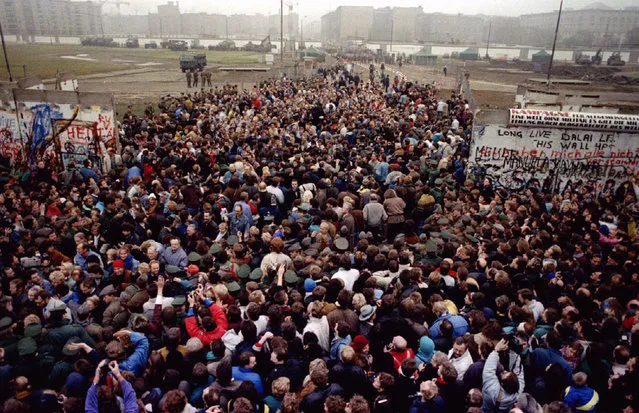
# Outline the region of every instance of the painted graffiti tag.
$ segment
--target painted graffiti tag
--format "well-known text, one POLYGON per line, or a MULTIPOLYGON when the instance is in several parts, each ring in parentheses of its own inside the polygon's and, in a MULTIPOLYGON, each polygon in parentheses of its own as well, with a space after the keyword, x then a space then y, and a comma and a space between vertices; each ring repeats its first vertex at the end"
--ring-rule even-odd
POLYGON ((587 181, 597 182, 597 187, 602 188, 604 182, 612 181, 619 183, 639 173, 639 142, 634 134, 617 132, 543 128, 517 127, 508 127, 496 125, 484 125, 479 133, 473 133, 471 166, 487 166, 485 175, 490 177, 499 185, 510 188, 520 186, 521 182, 528 181, 534 177, 541 181, 550 179, 557 185, 564 185, 568 182, 587 181))

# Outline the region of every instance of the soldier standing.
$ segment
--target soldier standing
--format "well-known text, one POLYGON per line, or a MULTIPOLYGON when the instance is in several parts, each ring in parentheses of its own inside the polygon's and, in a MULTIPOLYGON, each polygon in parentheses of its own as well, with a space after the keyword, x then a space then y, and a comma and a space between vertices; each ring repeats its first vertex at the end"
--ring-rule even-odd
POLYGON ((198 73, 199 72, 195 71, 193 73, 193 85, 194 87, 198 87, 198 73))
POLYGON ((189 88, 191 88, 192 75, 193 74, 189 71, 186 72, 187 86, 189 88))
POLYGON ((211 81, 212 77, 212 73, 211 72, 207 72, 207 74, 206 74, 208 86, 209 88, 212 87, 212 83, 211 81))

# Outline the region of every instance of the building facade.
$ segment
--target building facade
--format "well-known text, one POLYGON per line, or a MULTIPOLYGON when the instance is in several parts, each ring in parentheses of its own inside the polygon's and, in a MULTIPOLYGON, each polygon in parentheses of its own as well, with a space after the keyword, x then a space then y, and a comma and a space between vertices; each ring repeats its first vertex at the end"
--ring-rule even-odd
POLYGON ((332 42, 350 40, 369 40, 374 18, 374 8, 366 6, 340 6, 334 11, 322 16, 322 41, 332 42))
POLYGON ((182 32, 182 28, 181 15, 178 4, 170 0, 167 4, 157 6, 157 13, 149 13, 148 17, 149 23, 149 34, 152 36, 179 36, 182 32))
MULTIPOLYGON (((632 29, 639 27, 639 8, 634 7, 621 10, 605 9, 593 9, 589 8, 577 10, 568 9, 562 11, 558 40, 559 43, 567 45, 588 45, 604 47, 613 47, 624 41, 632 29)), ((557 20, 558 11, 553 12, 523 15, 520 18, 524 38, 529 39, 531 43, 536 44, 548 43, 552 41, 557 20)))
POLYGON ((419 42, 447 43, 452 44, 479 44, 485 42, 484 27, 488 26, 483 16, 478 16, 459 14, 427 13, 429 14, 420 13, 419 20, 417 38, 419 42))
MULTIPOLYGON (((485 45, 490 37, 491 44, 502 44, 511 45, 524 44, 535 46, 547 47, 552 44, 557 18, 557 12, 528 14, 515 17, 434 13, 424 13, 421 8, 396 7, 398 8, 346 7, 342 6, 322 16, 321 35, 323 41, 339 42, 357 39, 378 42, 415 43, 415 42, 478 45, 485 45)), ((561 46, 584 46, 615 47, 620 44, 632 46, 631 32, 639 30, 639 7, 632 7, 621 10, 615 10, 601 4, 595 4, 579 10, 563 9, 558 41, 561 46)))
POLYGON ((143 36, 149 34, 149 20, 148 15, 127 15, 105 14, 103 18, 104 33, 110 35, 121 35, 123 36, 128 35, 143 36))
POLYGON ((0 0, 0 18, 5 34, 20 35, 26 40, 38 36, 80 36, 92 34, 99 34, 104 32, 101 9, 100 4, 87 1, 83 2, 73 2, 65 0, 0 0))

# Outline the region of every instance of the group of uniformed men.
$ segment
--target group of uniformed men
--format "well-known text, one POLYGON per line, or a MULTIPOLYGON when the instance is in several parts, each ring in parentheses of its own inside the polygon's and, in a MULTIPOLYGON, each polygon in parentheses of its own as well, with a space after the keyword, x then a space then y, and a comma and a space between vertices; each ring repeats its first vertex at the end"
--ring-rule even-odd
POLYGON ((203 81, 202 82, 202 87, 207 87, 205 86, 212 87, 211 77, 212 79, 212 73, 204 71, 198 73, 195 69, 194 71, 190 71, 186 72, 187 87, 189 88, 194 87, 198 87, 199 80, 203 81))

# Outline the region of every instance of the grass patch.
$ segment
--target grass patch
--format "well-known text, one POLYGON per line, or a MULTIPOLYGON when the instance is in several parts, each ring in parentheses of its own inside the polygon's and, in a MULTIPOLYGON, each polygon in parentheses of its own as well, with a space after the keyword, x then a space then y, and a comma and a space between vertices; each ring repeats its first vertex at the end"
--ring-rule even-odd
MULTIPOLYGON (((62 56, 88 52, 80 51, 79 47, 55 46, 29 45, 16 45, 8 44, 7 49, 12 74, 15 80, 24 76, 23 65, 26 65, 27 73, 28 76, 38 76, 44 79, 55 78, 57 71, 64 72, 73 72, 77 75, 83 75, 108 72, 127 69, 128 66, 116 63, 112 63, 97 61, 86 61, 60 58, 62 56)), ((0 67, 0 79, 8 79, 8 75, 3 57, 3 61, 0 67)))
MULTIPOLYGON (((15 79, 23 76, 23 65, 26 65, 28 76, 37 75, 44 79, 55 78, 56 71, 65 72, 73 72, 79 75, 83 75, 139 68, 135 65, 150 62, 162 63, 177 68, 180 55, 185 52, 171 51, 167 49, 146 49, 108 48, 73 45, 24 44, 8 44, 7 49, 12 73, 15 79), (80 54, 87 54, 89 58, 95 59, 98 61, 86 61, 60 58, 63 56, 74 56, 80 54), (133 61, 131 63, 114 61, 114 59, 133 61)), ((208 65, 234 65, 257 64, 259 54, 247 52, 200 51, 190 51, 191 52, 205 52, 207 56, 208 65)), ((9 79, 3 57, 0 66, 0 79, 9 79)))

